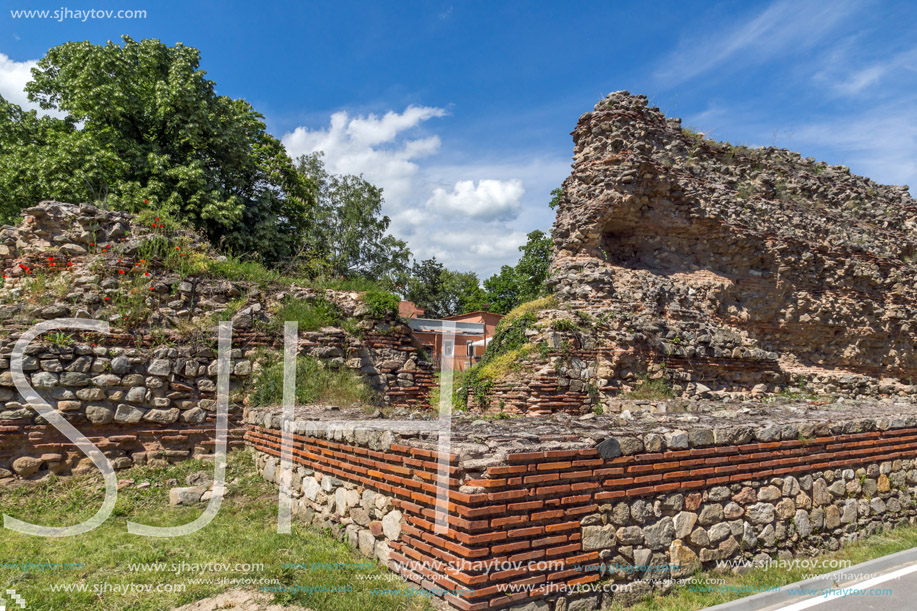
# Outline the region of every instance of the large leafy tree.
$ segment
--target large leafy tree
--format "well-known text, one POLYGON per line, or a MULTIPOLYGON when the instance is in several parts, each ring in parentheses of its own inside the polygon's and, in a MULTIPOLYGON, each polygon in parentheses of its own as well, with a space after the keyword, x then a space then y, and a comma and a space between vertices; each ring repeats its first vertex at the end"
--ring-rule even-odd
POLYGON ((66 113, 66 118, 39 118, 3 100, 0 130, 0 182, 5 218, 15 216, 21 208, 44 198, 78 201, 104 200, 108 205, 133 212, 150 207, 175 216, 205 233, 214 243, 241 255, 256 255, 273 262, 293 255, 303 239, 313 201, 312 188, 305 176, 297 171, 280 142, 266 132, 263 117, 245 101, 217 95, 213 84, 199 67, 200 52, 180 44, 170 47, 150 38, 137 42, 125 36, 122 44, 95 45, 88 42, 69 42, 51 49, 33 70, 33 80, 25 86, 30 99, 45 109, 66 113))
POLYGON ((439 318, 480 310, 486 310, 489 306, 487 300, 488 296, 481 287, 477 275, 473 272, 460 272, 446 268, 433 257, 414 264, 406 281, 404 291, 405 298, 413 302, 425 311, 424 317, 439 318))
POLYGON ((492 311, 505 314, 520 304, 545 295, 547 291, 545 284, 553 245, 552 239, 542 231, 536 230, 527 234, 527 243, 518 249, 523 253, 515 266, 504 265, 499 272, 484 281, 484 289, 492 311))
POLYGON ((309 260, 314 264, 318 262, 317 270, 338 277, 361 277, 394 285, 396 275, 407 268, 411 253, 406 244, 387 233, 391 219, 381 213, 383 203, 382 190, 360 176, 331 174, 325 169, 321 152, 299 157, 297 168, 315 186, 316 202, 305 245, 309 260))

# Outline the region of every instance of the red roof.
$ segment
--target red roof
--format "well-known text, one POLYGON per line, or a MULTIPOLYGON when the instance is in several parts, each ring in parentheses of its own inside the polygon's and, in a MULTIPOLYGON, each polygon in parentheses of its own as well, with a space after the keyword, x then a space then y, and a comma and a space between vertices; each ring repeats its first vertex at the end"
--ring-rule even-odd
POLYGON ((400 301, 398 306, 399 316, 407 318, 414 318, 423 316, 425 310, 418 308, 412 301, 400 301))

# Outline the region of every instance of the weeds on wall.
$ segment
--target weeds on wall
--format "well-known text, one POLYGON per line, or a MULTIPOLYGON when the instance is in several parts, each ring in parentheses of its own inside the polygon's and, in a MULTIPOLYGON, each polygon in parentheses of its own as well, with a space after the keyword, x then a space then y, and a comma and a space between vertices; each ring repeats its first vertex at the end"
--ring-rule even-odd
POLYGON ((468 395, 472 395, 480 405, 487 405, 488 395, 495 382, 505 377, 512 372, 519 369, 521 363, 534 354, 541 354, 538 346, 529 341, 525 331, 535 329, 539 312, 556 307, 558 303, 556 297, 550 296, 521 304, 507 314, 498 324, 481 360, 466 372, 460 384, 455 384, 458 388, 456 403, 460 408, 467 408, 468 395))
MULTIPOLYGON (((370 405, 379 403, 380 397, 369 386, 359 374, 345 367, 333 368, 312 356, 301 356, 297 358, 296 373, 296 405, 325 404, 347 407, 354 405, 370 405)), ((282 404, 283 390, 283 357, 277 352, 265 352, 261 357, 264 363, 260 372, 255 379, 250 396, 251 407, 276 406, 282 404)))

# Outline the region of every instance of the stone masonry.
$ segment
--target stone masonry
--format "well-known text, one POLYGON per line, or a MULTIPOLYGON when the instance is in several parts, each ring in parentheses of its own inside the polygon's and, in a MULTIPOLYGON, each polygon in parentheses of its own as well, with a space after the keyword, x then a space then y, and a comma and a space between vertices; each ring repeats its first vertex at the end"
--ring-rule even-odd
POLYGON ((647 105, 646 98, 617 91, 582 116, 574 131, 573 173, 565 180, 553 233, 555 246, 549 283, 559 304, 544 310, 530 339, 542 354, 492 389, 490 407, 503 402, 509 412, 552 411, 582 411, 596 405, 613 406, 615 398, 637 389, 644 378, 667 380, 675 396, 730 399, 764 396, 800 388, 808 394, 849 397, 917 395, 917 204, 905 187, 887 186, 783 149, 737 147, 682 129, 681 122, 647 105))
POLYGON ((300 333, 299 353, 318 358, 330 368, 345 367, 358 372, 378 392, 380 407, 408 408, 426 405, 432 370, 406 324, 394 317, 379 320, 370 315, 359 293, 225 280, 210 274, 193 274, 183 267, 218 258, 191 233, 144 225, 135 217, 90 206, 44 202, 25 211, 21 225, 0 229, 0 268, 3 272, 0 309, 0 482, 13 476, 29 478, 93 469, 91 462, 23 400, 14 386, 9 368, 12 348, 20 334, 38 321, 69 317, 105 320, 111 325, 107 335, 68 330, 41 335, 26 351, 23 369, 35 390, 104 451, 118 469, 153 460, 174 460, 212 452, 217 368, 216 325, 219 319, 232 319, 233 329, 230 417, 230 447, 241 445, 240 398, 258 375, 266 349, 282 349, 282 324, 271 324, 279 305, 291 300, 327 299, 353 325, 353 333, 334 326, 300 333))
MULTIPOLYGON (((443 534, 435 531, 437 454, 436 436, 363 430, 346 420, 366 417, 360 412, 299 408, 292 423, 294 512, 299 519, 330 531, 411 581, 437 593, 450 607, 467 611, 490 609, 594 610, 613 601, 628 605, 653 591, 664 592, 699 568, 756 564, 830 550, 884 528, 917 523, 917 405, 912 400, 826 404, 789 403, 778 406, 734 405, 725 410, 721 403, 673 401, 666 412, 640 411, 629 417, 556 415, 487 421, 458 416, 453 423, 449 473, 449 530, 443 534), (343 422, 329 431, 316 422, 331 419, 343 422), (590 592, 570 593, 573 586, 592 584, 590 592)), ((246 413, 246 443, 255 451, 259 468, 267 480, 280 483, 280 409, 264 408, 246 413)))

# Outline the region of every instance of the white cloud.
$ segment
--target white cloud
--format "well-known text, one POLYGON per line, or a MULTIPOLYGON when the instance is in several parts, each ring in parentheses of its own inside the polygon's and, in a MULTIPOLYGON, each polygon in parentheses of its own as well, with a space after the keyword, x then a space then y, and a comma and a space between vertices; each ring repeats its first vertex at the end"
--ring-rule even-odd
POLYGON ((867 92, 888 95, 896 95, 899 91, 912 85, 917 74, 917 49, 902 52, 872 63, 866 64, 857 61, 860 49, 851 50, 848 45, 844 45, 831 59, 826 67, 817 73, 814 78, 818 82, 826 83, 836 94, 849 97, 859 96, 867 92), (879 86, 887 82, 890 86, 879 86))
POLYGON ((31 78, 31 68, 37 64, 37 60, 30 60, 19 62, 12 60, 4 54, 0 53, 0 95, 11 102, 28 109, 36 109, 40 110, 37 104, 32 104, 28 99, 24 90, 25 85, 31 78))
POLYGON ((704 29, 714 33, 705 38, 691 37, 682 39, 675 51, 664 59, 655 73, 656 80, 666 86, 675 86, 717 69, 724 69, 729 62, 741 61, 743 66, 762 63, 788 53, 798 54, 811 48, 821 41, 844 20, 860 9, 860 3, 855 1, 833 2, 777 0, 749 21, 732 24, 723 28, 707 25, 704 29))
POLYGON ((833 151, 843 164, 849 166, 854 173, 868 176, 881 183, 917 186, 917 105, 912 97, 895 103, 869 109, 865 112, 849 116, 840 116, 824 121, 813 123, 795 130, 794 139, 806 148, 823 147, 833 151))
POLYGON ((512 231, 502 227, 474 226, 459 228, 439 226, 424 236, 423 240, 412 246, 416 258, 425 259, 434 256, 448 267, 455 269, 476 271, 482 280, 494 273, 504 264, 514 265, 520 254, 518 248, 526 242, 526 233, 521 231, 512 231))
POLYGON ((388 112, 381 117, 374 114, 352 117, 345 111, 336 112, 331 117, 330 126, 326 129, 311 130, 305 127, 297 127, 294 131, 283 136, 282 140, 288 151, 293 157, 323 150, 327 169, 333 173, 344 174, 362 174, 372 183, 382 188, 388 202, 400 202, 412 194, 413 180, 418 171, 417 160, 435 154, 442 144, 437 136, 413 139, 404 138, 404 133, 435 117, 443 117, 446 113, 442 108, 410 106, 402 113, 388 112))
POLYGON ((521 180, 515 179, 505 181, 489 179, 482 179, 476 186, 472 180, 457 181, 450 193, 439 187, 435 188, 426 205, 430 210, 456 216, 461 216, 484 221, 511 220, 517 217, 521 208, 520 199, 525 191, 521 180))
POLYGON ((66 117, 66 112, 44 110, 36 103, 29 101, 24 89, 25 85, 31 80, 31 69, 37 65, 37 60, 28 60, 20 62, 11 59, 4 54, 0 53, 0 94, 8 101, 18 105, 26 110, 36 110, 39 116, 47 115, 57 117, 66 117))
POLYGON ((449 268, 475 272, 483 279, 496 272, 503 264, 515 264, 519 256, 518 247, 525 243, 527 233, 535 229, 548 229, 554 216, 547 204, 550 190, 558 185, 569 172, 569 160, 537 157, 528 153, 516 156, 489 151, 487 157, 475 151, 447 151, 448 162, 430 158, 440 153, 441 141, 437 135, 417 133, 430 119, 447 115, 442 108, 411 106, 400 112, 390 111, 382 115, 357 116, 342 111, 332 114, 327 127, 316 129, 299 127, 281 138, 292 157, 323 150, 327 169, 333 173, 362 174, 371 182, 382 188, 385 199, 383 210, 391 219, 390 232, 406 241, 417 259, 435 257, 449 268))

